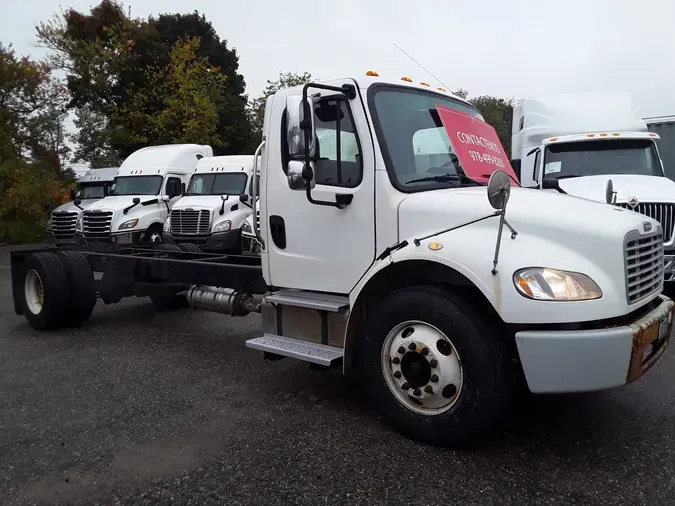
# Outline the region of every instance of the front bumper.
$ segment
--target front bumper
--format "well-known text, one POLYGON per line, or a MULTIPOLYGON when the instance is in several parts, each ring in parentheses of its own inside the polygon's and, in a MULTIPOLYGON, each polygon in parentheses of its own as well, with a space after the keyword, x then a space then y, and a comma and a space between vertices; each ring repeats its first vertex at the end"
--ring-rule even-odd
POLYGON ((198 245, 202 251, 215 253, 237 251, 241 248, 240 236, 241 238, 241 229, 236 229, 223 232, 214 233, 206 236, 186 235, 178 236, 165 232, 163 236, 163 240, 168 243, 178 244, 183 243, 190 243, 198 245))
POLYGON ((65 246, 76 245, 77 243, 75 233, 73 236, 66 238, 56 238, 51 231, 46 231, 45 236, 45 242, 59 246, 65 246))
POLYGON ((91 245, 101 245, 108 244, 112 245, 121 244, 140 244, 147 230, 137 230, 129 232, 118 232, 109 234, 107 237, 88 240, 81 232, 77 232, 75 237, 77 245, 82 246, 91 245))
POLYGON ((657 362, 665 350, 671 334, 675 317, 675 302, 664 296, 660 296, 660 303, 648 313, 629 325, 593 330, 565 331, 551 331, 541 330, 516 332, 515 339, 520 359, 529 389, 534 393, 557 393, 595 391, 624 385, 638 379, 657 362))

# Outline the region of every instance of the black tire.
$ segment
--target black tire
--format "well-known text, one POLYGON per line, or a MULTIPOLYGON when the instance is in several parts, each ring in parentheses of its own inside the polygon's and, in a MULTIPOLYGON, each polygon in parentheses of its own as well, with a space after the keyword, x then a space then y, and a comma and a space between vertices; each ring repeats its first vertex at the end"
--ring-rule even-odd
POLYGON ((58 329, 62 326, 63 318, 68 310, 69 285, 66 271, 56 254, 49 252, 33 253, 26 257, 21 266, 21 274, 20 279, 23 286, 21 293, 21 305, 23 312, 31 327, 40 330, 58 329), (36 272, 38 278, 38 283, 42 288, 42 306, 36 313, 31 310, 27 298, 26 288, 29 283, 25 282, 28 275, 33 280, 36 272))
POLYGON ((492 431, 504 415, 510 395, 510 379, 506 350, 497 335, 484 318, 459 297, 441 287, 431 286, 422 286, 401 289, 391 294, 378 304, 369 319, 365 334, 359 342, 357 350, 361 364, 361 374, 376 409, 397 431, 406 437, 420 442, 437 446, 461 448, 468 445, 492 431), (422 414, 405 407, 390 390, 384 378, 381 359, 382 347, 388 334, 399 324, 415 320, 432 325, 450 339, 460 358, 463 375, 463 385, 452 408, 440 414, 422 414))
POLYGON ((68 299, 67 310, 64 316, 63 325, 69 327, 74 327, 89 319, 96 303, 96 291, 93 273, 85 256, 78 252, 72 251, 57 252, 58 257, 66 271, 69 283, 69 295, 68 299))
POLYGON ((182 250, 188 252, 196 253, 200 253, 202 252, 201 248, 197 245, 193 243, 181 243, 177 246, 182 250))
MULTIPOLYGON (((177 295, 173 289, 165 289, 159 288, 157 291, 149 296, 152 302, 159 308, 165 310, 172 310, 181 308, 187 306, 187 301, 184 295, 177 295)), ((157 250, 169 252, 179 252, 183 251, 178 245, 163 243, 156 246, 157 250)))
POLYGON ((141 242, 143 243, 158 244, 162 244, 163 230, 162 225, 154 224, 148 228, 142 238, 141 242), (153 234, 159 234, 159 241, 153 241, 152 239, 153 234))

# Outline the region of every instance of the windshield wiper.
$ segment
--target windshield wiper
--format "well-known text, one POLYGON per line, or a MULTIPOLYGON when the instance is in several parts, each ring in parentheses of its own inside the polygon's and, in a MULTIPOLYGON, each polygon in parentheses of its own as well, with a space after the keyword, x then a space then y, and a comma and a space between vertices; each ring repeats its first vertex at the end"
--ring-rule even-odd
POLYGON ((446 174, 431 176, 410 180, 405 182, 405 184, 420 182, 450 182, 458 180, 473 185, 482 185, 482 184, 462 174, 457 173, 453 174, 446 174))
POLYGON ((555 178, 556 179, 560 180, 561 179, 573 178, 578 177, 584 177, 584 175, 580 174, 565 174, 567 175, 562 175, 555 178))
MULTIPOLYGON (((517 179, 512 176, 504 171, 507 175, 510 178, 518 185, 520 186, 520 184, 517 179)), ((489 178, 492 174, 482 174, 481 178, 482 177, 489 178)))

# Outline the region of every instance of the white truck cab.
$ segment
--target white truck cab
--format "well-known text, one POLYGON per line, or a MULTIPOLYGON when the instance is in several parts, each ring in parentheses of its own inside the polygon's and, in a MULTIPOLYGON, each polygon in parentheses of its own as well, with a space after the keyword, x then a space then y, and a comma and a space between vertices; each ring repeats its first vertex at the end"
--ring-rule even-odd
POLYGON ((611 179, 612 195, 609 202, 657 220, 663 228, 663 239, 666 252, 664 277, 666 281, 673 281, 675 276, 675 182, 666 177, 657 146, 658 134, 649 131, 628 93, 576 93, 526 99, 514 107, 512 123, 512 163, 517 169, 522 186, 561 192, 601 202, 608 202, 607 187, 611 179))
POLYGON ((54 209, 47 224, 46 237, 46 242, 62 245, 76 245, 76 225, 83 212, 108 194, 114 178, 118 170, 117 166, 110 168, 89 169, 77 182, 77 189, 71 193, 71 201, 54 209))
POLYGON ((173 206, 169 217, 164 224, 164 241, 181 245, 193 244, 199 247, 201 251, 242 253, 242 227, 246 219, 253 212, 251 208, 253 155, 240 155, 238 156, 219 156, 200 159, 191 176, 185 193, 173 206))
POLYGON ((77 229, 77 239, 80 244, 128 244, 144 242, 161 242, 164 223, 168 216, 172 205, 180 198, 197 163, 201 158, 213 156, 213 152, 211 146, 191 144, 177 144, 173 145, 149 146, 138 150, 125 159, 118 170, 108 195, 88 208, 78 220, 77 229))

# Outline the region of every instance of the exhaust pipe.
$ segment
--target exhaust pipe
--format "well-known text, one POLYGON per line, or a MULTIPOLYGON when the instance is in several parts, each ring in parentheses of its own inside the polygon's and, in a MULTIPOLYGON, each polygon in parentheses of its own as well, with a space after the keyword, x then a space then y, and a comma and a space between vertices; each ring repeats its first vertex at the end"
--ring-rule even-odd
POLYGON ((245 316, 252 312, 261 312, 262 296, 257 297, 248 293, 230 288, 207 286, 200 286, 194 285, 186 292, 186 298, 189 305, 193 308, 235 316, 245 316))

